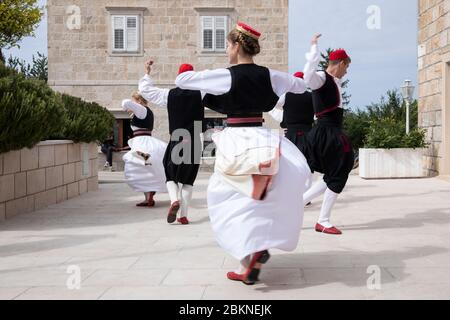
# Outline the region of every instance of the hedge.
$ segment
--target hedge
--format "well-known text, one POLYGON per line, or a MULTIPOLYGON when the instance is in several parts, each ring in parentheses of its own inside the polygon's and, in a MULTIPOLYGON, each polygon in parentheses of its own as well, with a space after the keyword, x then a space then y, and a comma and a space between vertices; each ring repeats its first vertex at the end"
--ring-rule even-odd
POLYGON ((25 147, 30 148, 43 140, 54 139, 66 139, 78 142, 99 142, 105 139, 110 133, 113 127, 114 119, 111 113, 97 104, 85 102, 78 98, 60 94, 53 91, 44 81, 24 78, 24 76, 6 67, 0 63, 0 153, 21 149, 25 147))

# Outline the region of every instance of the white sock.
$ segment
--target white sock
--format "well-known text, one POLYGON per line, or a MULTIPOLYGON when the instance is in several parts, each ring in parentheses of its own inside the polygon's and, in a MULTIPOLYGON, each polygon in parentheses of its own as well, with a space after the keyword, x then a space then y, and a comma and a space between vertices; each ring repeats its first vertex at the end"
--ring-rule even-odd
POLYGON ((178 193, 179 191, 178 184, 172 181, 168 181, 166 184, 171 202, 171 204, 179 200, 178 193))
POLYGON ((312 172, 307 179, 305 183, 305 192, 309 190, 312 187, 313 181, 314 176, 312 172))
POLYGON ((238 268, 235 272, 238 274, 244 274, 246 271, 250 263, 250 261, 251 255, 247 256, 243 259, 241 260, 238 268))
POLYGON ((181 201, 180 216, 183 217, 187 217, 188 211, 189 206, 192 198, 193 186, 187 185, 183 185, 181 189, 181 201))
POLYGON ((319 196, 323 193, 324 193, 327 188, 327 187, 326 183, 322 180, 320 180, 308 190, 304 193, 303 197, 303 201, 304 205, 305 205, 310 202, 315 198, 319 196))
POLYGON ((328 228, 334 226, 330 223, 330 219, 331 211, 338 196, 338 194, 334 192, 327 188, 324 195, 323 201, 319 218, 318 223, 322 225, 323 227, 328 228))

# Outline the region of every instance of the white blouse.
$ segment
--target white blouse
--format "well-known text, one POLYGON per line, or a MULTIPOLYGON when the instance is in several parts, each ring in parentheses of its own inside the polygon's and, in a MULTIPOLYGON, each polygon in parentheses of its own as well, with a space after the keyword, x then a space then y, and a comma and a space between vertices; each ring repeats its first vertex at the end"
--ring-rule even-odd
MULTIPOLYGON (((166 108, 168 103, 168 98, 170 89, 164 89, 156 87, 154 85, 153 79, 147 74, 139 80, 139 91, 142 96, 148 101, 160 107, 166 108)), ((206 93, 201 91, 202 99, 203 99, 206 93)))
MULTIPOLYGON (((134 115, 138 118, 144 120, 147 116, 147 108, 129 99, 126 99, 122 101, 122 107, 124 111, 128 111, 128 110, 132 111, 134 115)), ((132 130, 135 131, 141 129, 141 128, 131 125, 132 130)))
MULTIPOLYGON (((230 71, 227 69, 217 69, 213 70, 207 70, 198 72, 192 71, 181 73, 176 79, 175 84, 182 89, 201 90, 208 94, 219 95, 224 94, 230 91, 232 80, 230 71)), ((305 82, 301 79, 280 71, 269 70, 273 90, 278 97, 279 97, 288 92, 299 93, 305 92, 306 88, 305 82)))

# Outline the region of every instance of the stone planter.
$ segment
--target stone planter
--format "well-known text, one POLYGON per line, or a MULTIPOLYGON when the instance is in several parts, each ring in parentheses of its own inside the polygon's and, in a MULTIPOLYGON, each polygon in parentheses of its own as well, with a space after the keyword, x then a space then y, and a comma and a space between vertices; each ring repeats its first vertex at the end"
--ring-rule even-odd
POLYGON ((74 143, 68 140, 43 141, 31 149, 23 149, 0 154, 0 222, 21 213, 28 213, 78 196, 86 192, 98 189, 98 172, 97 168, 98 154, 96 144, 74 143))
POLYGON ((359 149, 359 176, 365 179, 388 178, 414 178, 427 177, 427 171, 423 164, 423 156, 425 153, 426 149, 421 148, 417 149, 403 148, 397 148, 393 149, 359 149))

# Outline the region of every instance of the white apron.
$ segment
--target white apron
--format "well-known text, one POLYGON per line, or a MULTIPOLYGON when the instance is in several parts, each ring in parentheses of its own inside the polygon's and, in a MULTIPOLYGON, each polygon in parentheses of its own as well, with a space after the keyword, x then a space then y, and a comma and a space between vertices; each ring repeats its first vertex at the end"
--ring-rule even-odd
POLYGON ((166 180, 164 168, 162 162, 167 145, 166 143, 156 138, 149 136, 139 136, 129 140, 128 143, 131 149, 131 150, 124 155, 123 158, 125 165, 124 173, 127 184, 136 192, 167 192, 166 185, 166 180), (146 161, 139 153, 146 154, 150 156, 146 161))
POLYGON ((303 196, 306 180, 310 173, 310 169, 304 156, 293 143, 283 137, 279 137, 279 133, 266 128, 228 128, 214 135, 213 139, 216 144, 218 154, 239 155, 246 149, 257 147, 267 150, 274 150, 279 146, 280 155, 277 172, 273 177, 266 196, 263 200, 256 200, 244 192, 239 191, 239 187, 228 182, 230 180, 223 178, 223 170, 216 168, 209 182, 207 195, 209 215, 216 239, 221 247, 228 253, 239 260, 255 252, 275 248, 286 251, 293 251, 297 246, 303 221, 303 196))

